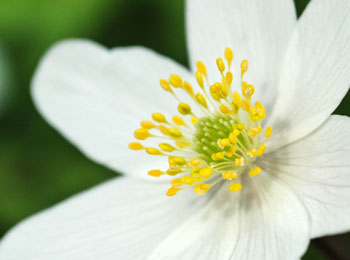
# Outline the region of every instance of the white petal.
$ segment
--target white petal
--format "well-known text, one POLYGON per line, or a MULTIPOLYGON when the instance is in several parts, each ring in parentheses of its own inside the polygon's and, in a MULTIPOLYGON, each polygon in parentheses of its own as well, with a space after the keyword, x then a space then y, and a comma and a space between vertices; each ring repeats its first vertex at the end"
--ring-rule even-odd
POLYGON ((350 14, 350 1, 346 0, 331 1, 327 0, 312 0, 300 20, 288 48, 279 83, 279 94, 274 110, 269 122, 275 128, 270 140, 270 149, 275 149, 305 136, 322 124, 340 103, 350 86, 350 14))
POLYGON ((151 51, 140 47, 120 48, 110 51, 94 43, 80 40, 71 40, 60 43, 53 47, 43 59, 34 77, 32 89, 34 100, 39 110, 46 119, 67 138, 76 145, 90 158, 111 168, 127 174, 148 175, 144 172, 151 167, 159 167, 167 163, 154 156, 147 156, 143 151, 137 152, 128 149, 128 143, 134 140, 133 134, 135 129, 139 128, 140 121, 150 119, 153 112, 163 112, 167 115, 173 115, 176 111, 177 104, 173 97, 160 88, 159 83, 160 78, 166 78, 172 73, 177 73, 186 77, 189 76, 188 71, 174 62, 151 51))
POLYGON ((246 79, 256 86, 256 97, 264 102, 265 105, 271 105, 275 98, 276 86, 276 82, 281 61, 289 40, 291 34, 296 24, 296 16, 295 12, 294 1, 290 0, 221 0, 217 1, 207 0, 187 0, 187 8, 186 12, 187 22, 187 38, 188 42, 191 66, 195 71, 195 64, 197 60, 202 60, 207 66, 212 80, 219 80, 219 73, 216 67, 216 58, 223 57, 225 47, 231 47, 235 55, 234 66, 234 82, 237 87, 240 81, 240 64, 243 59, 248 59, 250 66, 246 79))
POLYGON ((170 198, 165 195, 167 187, 158 183, 150 182, 129 178, 118 178, 76 196, 54 207, 36 215, 21 223, 8 233, 0 244, 0 259, 13 260, 71 260, 75 259, 94 260, 98 259, 109 260, 121 259, 142 260, 178 225, 192 214, 200 206, 198 198, 194 202, 192 194, 180 194, 170 198))
POLYGON ((350 118, 341 116, 331 116, 322 127, 307 137, 296 142, 268 155, 266 164, 266 168, 282 179, 295 190, 310 212, 312 222, 311 237, 316 237, 333 234, 350 230, 350 165, 349 161, 350 155, 350 138, 349 134, 350 124, 350 118))
POLYGON ((148 260, 166 259, 170 260, 175 259, 189 260, 196 259, 233 259, 256 260, 294 260, 302 256, 307 247, 309 238, 309 222, 307 211, 294 194, 285 186, 264 173, 244 182, 242 190, 236 194, 231 193, 226 185, 220 188, 218 193, 204 208, 173 232, 151 255, 148 260))

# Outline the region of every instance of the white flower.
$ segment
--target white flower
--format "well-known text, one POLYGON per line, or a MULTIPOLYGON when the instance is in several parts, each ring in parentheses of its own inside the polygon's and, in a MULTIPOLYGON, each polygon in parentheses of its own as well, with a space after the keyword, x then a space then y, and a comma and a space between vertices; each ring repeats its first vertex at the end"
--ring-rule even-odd
MULTIPOLYGON (((94 43, 80 40, 72 40, 57 44, 43 59, 33 80, 33 94, 35 102, 43 116, 67 138, 75 144, 90 158, 127 175, 101 185, 28 219, 9 232, 0 245, 0 259, 85 259, 260 259, 272 260, 299 259, 306 250, 309 239, 325 235, 348 231, 350 227, 350 166, 348 162, 350 153, 349 118, 342 116, 330 116, 348 90, 350 81, 350 2, 346 0, 313 0, 297 22, 292 0, 188 0, 186 9, 187 21, 187 34, 192 73, 173 61, 141 47, 119 48, 110 51, 94 43), (192 176, 196 185, 203 182, 212 185, 194 188, 196 194, 189 189, 178 192, 179 183, 173 182, 175 189, 167 192, 175 197, 164 196, 169 182, 155 181, 145 173, 153 169, 166 169, 167 161, 165 156, 150 156, 142 151, 134 151, 127 149, 135 129, 154 112, 162 112, 168 119, 176 113, 177 101, 157 85, 159 80, 173 73, 190 82, 196 93, 201 90, 196 86, 196 60, 201 60, 206 66, 210 84, 221 81, 220 70, 226 78, 218 90, 209 91, 212 96, 226 90, 231 94, 219 101, 227 106, 220 109, 224 113, 213 115, 213 110, 221 104, 213 100, 206 99, 213 125, 221 123, 227 127, 228 140, 218 131, 211 132, 199 123, 211 123, 192 105, 193 115, 200 120, 193 132, 179 134, 176 130, 162 129, 168 138, 192 144, 198 140, 191 137, 209 137, 196 143, 199 147, 183 148, 190 152, 183 159, 200 158, 200 168, 207 167, 201 174, 192 176), (244 81, 256 85, 253 100, 260 100, 266 107, 266 123, 259 124, 265 116, 264 108, 258 104, 255 111, 244 112, 244 104, 232 98, 232 91, 241 91, 241 61, 245 59, 249 60, 249 70, 245 73, 247 63, 242 64, 244 81), (231 68, 234 80, 230 89, 227 76, 227 62, 224 71, 220 59, 216 68, 215 60, 223 55, 226 47, 231 47, 235 55, 231 68), (235 131, 233 125, 240 120, 245 124, 244 128, 237 126, 238 145, 229 135, 235 131), (270 138, 266 140, 260 132, 272 125, 273 130, 270 138), (239 151, 234 155, 227 154, 232 146, 239 151), (210 151, 203 147, 208 140, 213 147, 210 151), (266 147, 262 147, 257 157, 257 151, 263 143, 266 147), (221 164, 225 157, 228 164, 221 164), (182 139, 185 134, 190 140, 182 139)), ((176 75, 169 78, 178 89, 170 87, 182 102, 189 103, 184 84, 176 75)), ((140 140, 148 136, 144 129, 135 134, 140 140)), ((198 81, 207 74, 200 63, 198 81)), ((185 168, 180 161, 171 162, 171 167, 185 168)), ((133 143, 130 148, 144 149, 144 144, 133 143)), ((159 122, 164 121, 158 113, 153 118, 159 122)), ((157 154, 161 151, 148 149, 149 154, 157 154)), ((230 50, 226 49, 226 60, 230 60, 230 50)), ((167 81, 162 81, 163 87, 169 90, 167 81)), ((242 97, 248 103, 250 93, 242 97)), ((199 107, 204 101, 197 97, 199 107)), ((187 114, 185 105, 180 111, 187 114)), ((204 79, 205 90, 210 90, 204 79)), ((157 171, 150 175, 165 174, 157 171)), ((156 138, 146 138, 151 142, 156 138)))

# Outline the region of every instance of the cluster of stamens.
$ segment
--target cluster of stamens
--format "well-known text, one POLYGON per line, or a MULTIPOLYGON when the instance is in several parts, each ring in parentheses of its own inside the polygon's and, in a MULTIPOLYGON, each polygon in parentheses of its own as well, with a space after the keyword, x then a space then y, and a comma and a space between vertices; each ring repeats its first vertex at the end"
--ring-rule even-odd
POLYGON ((255 90, 254 86, 244 81, 244 76, 248 69, 248 60, 241 61, 241 73, 240 77, 241 93, 233 90, 233 75, 231 71, 231 65, 233 58, 233 51, 229 48, 225 48, 225 54, 226 66, 222 58, 216 59, 217 67, 221 75, 221 81, 210 85, 205 65, 201 61, 197 61, 196 81, 202 91, 195 93, 190 83, 182 79, 179 75, 172 74, 168 80, 160 79, 160 86, 176 98, 179 103, 177 109, 181 115, 174 115, 170 121, 162 114, 157 112, 152 115, 153 121, 141 121, 141 127, 134 132, 135 139, 144 140, 150 137, 169 141, 158 144, 159 148, 153 147, 145 147, 139 142, 133 142, 129 144, 129 148, 135 150, 144 150, 151 155, 168 157, 169 168, 165 170, 155 169, 148 172, 150 176, 157 177, 168 175, 176 177, 170 182, 171 186, 167 192, 167 196, 173 196, 183 189, 192 188, 196 194, 204 194, 215 185, 223 181, 229 182, 229 191, 238 192, 242 187, 240 180, 242 175, 248 172, 250 176, 256 176, 262 170, 254 164, 256 158, 263 155, 266 148, 264 140, 270 137, 272 130, 270 126, 265 129, 264 138, 260 141, 262 131, 261 122, 265 117, 265 107, 257 100, 253 106, 251 100, 255 90), (190 105, 181 101, 175 93, 175 89, 185 91, 198 106, 205 116, 199 117, 193 113, 190 105))

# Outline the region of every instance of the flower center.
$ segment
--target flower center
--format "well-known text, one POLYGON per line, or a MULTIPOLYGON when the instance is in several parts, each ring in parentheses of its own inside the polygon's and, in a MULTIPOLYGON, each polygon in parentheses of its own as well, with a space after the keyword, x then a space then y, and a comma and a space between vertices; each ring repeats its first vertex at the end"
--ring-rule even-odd
POLYGON ((226 48, 224 53, 226 64, 221 57, 216 60, 217 66, 221 76, 221 81, 210 84, 205 65, 201 61, 197 61, 196 81, 200 88, 200 92, 195 93, 191 85, 182 79, 179 75, 173 74, 169 77, 169 80, 161 79, 160 84, 164 90, 174 96, 179 102, 178 111, 182 116, 175 115, 170 122, 162 113, 154 113, 152 117, 153 121, 141 121, 141 128, 137 129, 134 134, 135 138, 139 140, 145 140, 149 138, 159 139, 168 141, 157 144, 159 148, 151 147, 146 147, 139 142, 131 142, 128 147, 133 150, 145 150, 149 155, 168 156, 169 168, 164 170, 156 169, 148 171, 149 176, 158 177, 165 175, 175 176, 171 182, 171 186, 167 192, 167 196, 172 196, 184 189, 191 187, 196 194, 204 194, 215 185, 223 181, 229 182, 229 191, 236 192, 242 189, 241 180, 242 175, 247 174, 254 176, 260 173, 261 169, 255 165, 256 158, 263 155, 266 148, 264 143, 265 139, 270 137, 272 130, 270 126, 266 128, 262 139, 261 137, 262 129, 261 122, 265 117, 265 107, 257 100, 253 106, 251 100, 255 90, 254 86, 244 81, 244 76, 248 69, 248 60, 241 61, 241 73, 239 82, 241 93, 233 90, 233 75, 231 71, 231 65, 233 58, 233 53, 230 48, 226 48), (176 94, 176 90, 185 91, 199 108, 204 116, 196 116, 189 104, 182 102, 176 94))

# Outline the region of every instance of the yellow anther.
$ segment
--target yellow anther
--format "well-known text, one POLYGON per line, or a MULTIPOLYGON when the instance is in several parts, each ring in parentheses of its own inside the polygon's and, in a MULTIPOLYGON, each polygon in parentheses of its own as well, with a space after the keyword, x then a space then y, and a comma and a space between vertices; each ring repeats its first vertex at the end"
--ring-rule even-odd
POLYGON ((196 77, 197 82, 202 89, 204 86, 204 82, 202 73, 199 71, 197 71, 195 75, 196 77))
POLYGON ((153 113, 152 115, 152 119, 157 122, 159 123, 163 123, 167 122, 165 116, 163 114, 159 113, 153 113))
POLYGON ((180 148, 185 148, 190 146, 192 144, 187 141, 182 141, 184 140, 181 141, 176 141, 175 144, 180 148))
POLYGON ((192 169, 191 170, 190 172, 192 176, 196 177, 200 177, 199 171, 200 173, 200 168, 198 167, 196 167, 192 169))
POLYGON ((255 91, 254 86, 245 82, 243 82, 242 85, 242 93, 245 97, 249 99, 253 95, 255 91))
POLYGON ((270 126, 269 125, 266 129, 265 133, 265 137, 268 138, 271 136, 272 131, 272 127, 270 126))
POLYGON ((236 158, 235 161, 235 165, 238 166, 243 166, 244 164, 244 158, 242 157, 240 158, 236 158))
POLYGON ((212 173, 212 168, 210 167, 203 167, 202 169, 201 167, 200 173, 199 171, 200 176, 204 178, 208 178, 211 177, 212 173))
POLYGON ((195 167, 199 165, 202 161, 198 158, 195 158, 191 160, 190 159, 189 164, 191 167, 195 167))
POLYGON ((228 86, 231 86, 233 79, 233 74, 231 72, 227 72, 226 75, 225 79, 228 86))
POLYGON ((178 106, 178 111, 183 115, 187 115, 192 113, 190 105, 189 105, 185 103, 180 103, 178 106))
POLYGON ((256 102, 254 107, 250 107, 249 112, 250 116, 252 121, 256 122, 264 119, 265 117, 265 109, 263 105, 258 101, 256 102))
POLYGON ((242 189, 242 187, 240 183, 232 183, 231 185, 230 183, 229 190, 232 192, 237 192, 242 189))
POLYGON ((248 131, 248 135, 254 138, 259 134, 258 130, 255 128, 250 128, 248 131))
POLYGON ((167 174, 171 176, 174 176, 182 172, 181 168, 176 168, 172 169, 168 169, 167 171, 167 174))
POLYGON ((174 187, 170 187, 172 188, 169 188, 166 194, 168 195, 166 196, 173 196, 177 194, 180 190, 181 189, 174 187))
POLYGON ((182 87, 183 83, 182 84, 182 79, 179 75, 175 74, 172 74, 169 79, 170 84, 175 87, 177 88, 182 87))
POLYGON ((195 179, 193 177, 189 176, 184 176, 181 178, 181 182, 184 184, 191 185, 194 183, 195 179))
POLYGON ((192 96, 194 94, 192 86, 186 81, 185 81, 183 85, 184 89, 186 90, 188 94, 192 96))
POLYGON ((177 166, 177 164, 175 160, 174 161, 174 156, 169 156, 168 159, 169 166, 171 169, 175 169, 177 166))
POLYGON ((143 128, 138 128, 140 129, 136 129, 134 133, 135 138, 139 140, 144 140, 149 137, 151 136, 147 129, 143 128))
POLYGON ((227 61, 229 65, 229 67, 232 61, 234 56, 233 57, 233 53, 231 49, 232 48, 227 47, 226 49, 225 47, 225 58, 227 61))
POLYGON ((234 154, 235 153, 237 149, 236 146, 232 145, 231 147, 230 145, 229 152, 230 152, 234 154))
POLYGON ((231 133, 229 134, 229 138, 228 138, 232 144, 237 144, 238 142, 237 136, 235 134, 231 133))
POLYGON ((225 114, 227 114, 231 113, 231 112, 228 106, 224 104, 221 104, 220 107, 220 111, 225 114))
POLYGON ((245 125, 241 123, 237 123, 239 124, 234 124, 233 127, 233 129, 237 129, 241 131, 245 129, 245 125))
POLYGON ((261 144, 257 150, 256 154, 259 156, 262 156, 264 153, 266 149, 266 145, 262 144, 261 144))
POLYGON ((151 129, 156 127, 156 126, 153 122, 149 121, 142 121, 141 124, 142 127, 146 129, 151 129))
POLYGON ((140 150, 144 148, 142 144, 137 142, 131 142, 133 143, 129 143, 129 148, 133 150, 140 150))
POLYGON ((179 116, 174 116, 173 115, 172 120, 176 125, 181 126, 185 126, 186 124, 183 119, 179 116))
POLYGON ((232 134, 236 136, 239 136, 241 132, 237 129, 233 129, 232 134))
POLYGON ((205 98, 201 93, 197 93, 196 96, 196 101, 204 107, 207 108, 207 103, 205 98))
POLYGON ((161 79, 160 81, 160 85, 165 91, 172 92, 171 86, 170 85, 168 81, 164 79, 161 79))
POLYGON ((203 62, 199 61, 197 61, 196 65, 198 70, 205 76, 207 76, 207 71, 206 67, 203 62))
POLYGON ((181 182, 181 179, 178 178, 173 180, 169 183, 173 186, 180 186, 184 183, 181 182))
POLYGON ((248 155, 253 158, 256 154, 256 150, 254 149, 252 149, 248 151, 248 155))
POLYGON ((237 113, 240 108, 242 103, 242 99, 238 92, 234 92, 233 95, 233 103, 231 105, 232 109, 234 113, 237 113))
POLYGON ((241 106, 243 110, 248 111, 250 110, 250 106, 249 101, 248 103, 245 99, 244 101, 243 99, 242 104, 241 106))
POLYGON ((148 154, 153 155, 162 155, 163 153, 156 148, 150 147, 146 148, 145 149, 145 150, 148 154))
POLYGON ((220 160, 224 159, 224 155, 225 157, 224 153, 220 152, 218 152, 217 154, 216 152, 216 157, 219 161, 220 160))
POLYGON ((220 147, 221 148, 225 148, 225 147, 230 145, 230 140, 227 138, 223 138, 225 139, 221 139, 218 143, 220 147))
POLYGON ((169 135, 174 138, 178 138, 182 136, 182 132, 178 129, 176 128, 169 128, 168 131, 169 135))
POLYGON ((191 123, 194 124, 196 124, 198 122, 198 118, 193 116, 191 119, 191 123))
POLYGON ((228 180, 236 179, 238 176, 237 177, 237 172, 235 171, 226 171, 228 172, 223 172, 222 174, 222 178, 228 180))
POLYGON ((211 185, 209 184, 203 183, 199 185, 194 188, 194 192, 197 194, 202 195, 206 193, 211 187, 211 185))
POLYGON ((175 162, 177 165, 183 165, 187 163, 187 162, 184 157, 176 156, 172 158, 175 162))
POLYGON ((243 75, 247 72, 248 68, 248 62, 247 60, 243 60, 241 63, 241 77, 243 77, 243 75))
POLYGON ((216 83, 210 86, 210 91, 214 93, 217 93, 221 91, 223 87, 221 83, 220 82, 216 82, 216 83))
POLYGON ((257 129, 259 134, 261 133, 263 129, 262 129, 260 125, 257 125, 256 128, 257 129))
POLYGON ((249 171, 249 173, 251 176, 255 176, 259 174, 261 172, 261 168, 259 167, 257 167, 249 171))
POLYGON ((161 132, 161 133, 165 135, 169 135, 169 133, 168 128, 162 125, 159 125, 158 128, 161 132))
POLYGON ((160 143, 159 145, 160 149, 166 152, 171 152, 175 150, 176 148, 175 149, 172 145, 165 143, 160 143))
POLYGON ((216 63, 218 68, 221 73, 225 70, 225 65, 222 59, 223 58, 217 58, 216 63))
POLYGON ((225 155, 227 158, 231 158, 234 154, 233 153, 228 151, 228 152, 225 153, 225 155))
POLYGON ((149 172, 148 170, 148 175, 152 176, 153 177, 159 177, 164 174, 164 172, 160 170, 150 170, 149 172))

